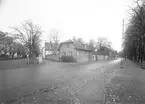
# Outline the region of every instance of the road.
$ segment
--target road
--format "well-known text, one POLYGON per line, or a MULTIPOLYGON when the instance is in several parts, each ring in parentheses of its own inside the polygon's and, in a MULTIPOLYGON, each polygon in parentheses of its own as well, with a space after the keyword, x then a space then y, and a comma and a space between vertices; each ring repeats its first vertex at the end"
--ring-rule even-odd
MULTIPOLYGON (((126 103, 120 98, 115 98, 116 96, 120 97, 117 95, 115 96, 117 90, 114 89, 119 88, 121 88, 123 84, 123 86, 130 86, 128 85, 124 85, 130 83, 132 79, 136 76, 128 67, 125 67, 129 70, 120 69, 120 59, 117 60, 96 62, 94 62, 83 64, 71 64, 67 63, 49 62, 49 60, 46 64, 42 65, 31 66, 30 68, 25 68, 9 70, 1 70, 0 75, 1 84, 0 87, 1 87, 0 94, 0 100, 6 101, 7 100, 11 100, 11 101, 17 97, 25 97, 22 95, 26 95, 31 92, 36 92, 39 89, 49 89, 53 87, 51 86, 56 86, 55 90, 53 90, 53 94, 47 91, 42 95, 39 93, 40 94, 35 94, 33 98, 29 97, 25 98, 24 102, 38 102, 42 104, 47 102, 47 104, 54 104, 52 101, 48 100, 48 96, 52 97, 52 95, 57 95, 57 99, 58 98, 62 101, 66 101, 66 102, 66 104, 70 104, 67 101, 71 99, 73 99, 70 101, 77 102, 83 104, 108 104, 104 102, 108 102, 110 101, 117 102, 124 102, 122 103, 117 103, 120 104, 132 104, 132 102, 130 103, 126 103), (132 72, 129 76, 125 71, 132 72), (110 95, 114 96, 114 97, 110 97, 110 95), (116 99, 112 101, 112 98, 116 99), (47 100, 45 99, 47 96, 47 100), (43 98, 43 100, 41 99, 39 98, 43 98)), ((134 84, 133 86, 137 85, 136 83, 140 81, 134 80, 134 84)), ((140 100, 140 102, 144 102, 144 100, 140 100)), ((144 84, 140 83, 137 84, 143 85, 144 84)), ((133 88, 138 88, 138 86, 137 86, 133 88)), ((114 104, 112 103, 107 103, 110 104, 114 104)), ((144 103, 140 103, 138 104, 142 104, 144 103)))

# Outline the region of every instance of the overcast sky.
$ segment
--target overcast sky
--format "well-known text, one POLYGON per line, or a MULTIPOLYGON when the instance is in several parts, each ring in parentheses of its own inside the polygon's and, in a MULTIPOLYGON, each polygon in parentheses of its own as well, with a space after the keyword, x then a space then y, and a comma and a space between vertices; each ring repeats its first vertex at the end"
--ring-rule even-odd
POLYGON ((82 38, 86 41, 90 39, 95 39, 96 41, 97 37, 104 36, 108 38, 112 43, 112 47, 117 50, 121 50, 122 25, 122 20, 124 17, 124 12, 128 9, 127 6, 132 4, 133 0, 3 0, 3 1, 0 6, 0 29, 5 32, 11 32, 10 28, 8 27, 19 25, 23 20, 27 20, 30 19, 36 24, 38 24, 42 26, 44 31, 43 36, 42 35, 43 40, 49 40, 49 36, 50 32, 51 29, 56 28, 59 32, 59 34, 61 41, 69 39, 73 37, 74 36, 82 38))

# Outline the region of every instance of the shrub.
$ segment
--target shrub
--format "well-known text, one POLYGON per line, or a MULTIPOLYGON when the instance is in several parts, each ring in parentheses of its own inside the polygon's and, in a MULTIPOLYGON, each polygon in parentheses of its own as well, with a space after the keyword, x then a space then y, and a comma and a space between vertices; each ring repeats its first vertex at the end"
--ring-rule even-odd
POLYGON ((62 62, 74 62, 75 61, 73 57, 74 56, 62 56, 61 59, 62 62))
POLYGON ((22 55, 22 57, 17 57, 11 58, 7 55, 3 54, 0 55, 0 59, 1 61, 4 60, 2 61, 7 60, 12 60, 23 59, 27 58, 27 55, 22 55))
POLYGON ((1 55, 0 56, 0 60, 9 60, 10 59, 8 55, 3 54, 1 55))
POLYGON ((26 54, 22 54, 22 58, 27 58, 27 55, 26 54))

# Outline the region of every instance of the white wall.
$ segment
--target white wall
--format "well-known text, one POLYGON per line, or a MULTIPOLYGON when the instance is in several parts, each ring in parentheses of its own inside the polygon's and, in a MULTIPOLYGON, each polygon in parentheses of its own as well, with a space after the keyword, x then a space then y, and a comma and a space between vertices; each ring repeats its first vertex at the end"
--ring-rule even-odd
POLYGON ((76 52, 75 47, 73 43, 69 43, 69 49, 67 44, 62 44, 60 48, 60 57, 63 56, 63 52, 66 52, 66 56, 67 54, 68 56, 69 52, 72 52, 72 56, 75 57, 76 57, 76 52))
POLYGON ((97 55, 97 60, 107 60, 108 58, 108 56, 101 55, 97 55))

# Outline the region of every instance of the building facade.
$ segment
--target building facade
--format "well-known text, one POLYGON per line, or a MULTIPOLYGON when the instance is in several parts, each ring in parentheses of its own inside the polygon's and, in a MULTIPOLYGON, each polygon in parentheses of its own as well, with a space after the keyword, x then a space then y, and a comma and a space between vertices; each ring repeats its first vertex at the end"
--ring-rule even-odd
POLYGON ((58 51, 59 49, 59 57, 66 56, 73 56, 74 59, 78 62, 84 62, 93 60, 93 56, 91 48, 90 50, 89 48, 86 44, 78 43, 79 42, 74 42, 70 40, 63 42, 59 45, 58 51))
POLYGON ((102 47, 95 52, 96 58, 96 60, 110 60, 115 58, 115 52, 112 50, 106 47, 102 47))

